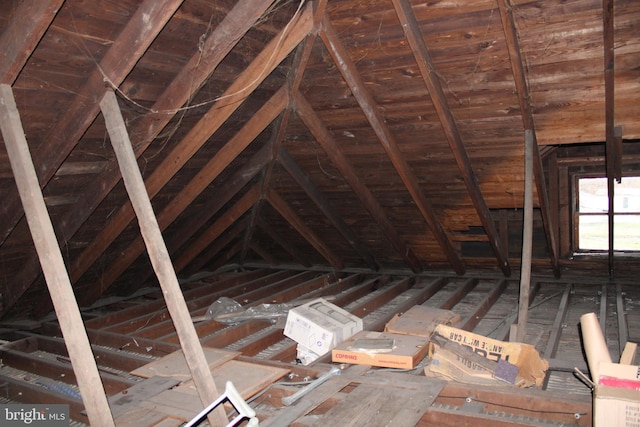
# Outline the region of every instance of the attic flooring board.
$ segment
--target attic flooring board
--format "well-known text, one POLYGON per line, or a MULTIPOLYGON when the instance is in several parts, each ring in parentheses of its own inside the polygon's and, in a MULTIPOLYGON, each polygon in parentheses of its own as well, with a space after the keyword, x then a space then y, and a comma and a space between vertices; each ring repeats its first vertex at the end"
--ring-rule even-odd
MULTIPOLYGON (((181 349, 171 354, 149 363, 134 370, 131 374, 145 378, 149 378, 155 376, 168 377, 183 381, 187 381, 192 377, 181 349)), ((202 347, 210 370, 236 357, 240 353, 236 352, 228 351, 207 347, 202 347)))
POLYGON ((365 384, 360 384, 335 406, 323 415, 322 419, 307 425, 314 426, 339 425, 344 426, 365 426, 375 427, 379 426, 410 427, 415 426, 441 390, 442 384, 432 386, 426 385, 418 391, 414 390, 390 387, 382 387, 365 384))
MULTIPOLYGON (((212 374, 218 390, 223 391, 227 381, 232 381, 241 396, 246 400, 267 387, 288 373, 285 369, 232 360, 212 370, 212 374)), ((144 407, 154 411, 164 413, 187 422, 204 408, 198 397, 192 381, 189 381, 173 389, 164 391, 140 403, 144 407)))

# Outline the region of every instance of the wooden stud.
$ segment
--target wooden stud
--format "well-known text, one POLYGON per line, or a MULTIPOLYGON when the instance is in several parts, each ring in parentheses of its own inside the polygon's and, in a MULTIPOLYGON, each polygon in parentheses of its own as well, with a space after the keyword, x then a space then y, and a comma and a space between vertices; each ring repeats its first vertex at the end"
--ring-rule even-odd
POLYGON ((533 226, 533 159, 534 143, 533 134, 531 130, 525 130, 525 176, 524 209, 523 241, 522 252, 519 304, 517 328, 516 341, 523 342, 525 338, 526 334, 528 318, 528 310, 531 279, 531 269, 533 226))
POLYGON ((53 227, 45 205, 37 175, 31 157, 11 87, 2 83, 0 87, 0 126, 20 197, 53 304, 67 347, 90 423, 94 425, 113 426, 114 424, 105 393, 82 319, 65 266, 53 227))
MULTIPOLYGON (((100 103, 110 137, 120 168, 125 186, 138 219, 139 226, 144 239, 149 257, 156 273, 170 314, 179 337, 182 349, 203 406, 207 406, 219 396, 193 324, 177 279, 146 190, 115 94, 109 90, 100 103)), ((207 416, 211 425, 222 425, 228 423, 223 407, 218 407, 207 416)))

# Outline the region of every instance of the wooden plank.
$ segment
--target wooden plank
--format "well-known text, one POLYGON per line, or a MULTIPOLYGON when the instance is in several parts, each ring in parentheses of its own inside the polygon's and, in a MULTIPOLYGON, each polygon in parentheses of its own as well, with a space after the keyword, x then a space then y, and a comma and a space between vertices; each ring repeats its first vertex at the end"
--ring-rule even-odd
POLYGON ((325 426, 329 425, 381 427, 385 426, 404 427, 414 427, 419 421, 424 413, 432 403, 442 388, 442 384, 436 387, 426 385, 418 390, 375 386, 364 384, 360 384, 335 406, 333 407, 318 420, 307 425, 314 426, 325 426))
MULTIPOLYGON (((432 60, 410 2, 406 0, 393 0, 393 5, 400 20, 407 40, 410 46, 440 122, 448 143, 464 181, 466 188, 486 233, 501 270, 507 278, 512 274, 508 259, 508 255, 504 249, 494 221, 481 191, 480 186, 467 153, 454 117, 447 100, 432 60)), ((455 272, 461 273, 454 264, 455 272)))
POLYGON ((12 85, 35 48, 55 17, 65 0, 30 0, 19 2, 11 17, 9 24, 2 34, 0 44, 3 48, 0 54, 0 83, 12 85))
POLYGON ((418 179, 406 160, 384 119, 376 102, 358 72, 346 49, 340 40, 328 17, 324 15, 322 23, 321 37, 343 77, 382 145, 411 196, 445 255, 451 266, 457 274, 464 275, 464 266, 447 233, 444 229, 441 222, 437 217, 431 203, 427 198, 422 190, 418 179))
MULTIPOLYGON (((133 370, 130 374, 145 378, 160 377, 169 377, 182 382, 189 380, 192 377, 182 349, 178 351, 133 370)), ((203 347, 203 350, 207 364, 210 370, 225 363, 240 354, 239 352, 223 350, 209 347, 203 347)))
MULTIPOLYGON (((100 103, 110 137, 118 162, 126 188, 137 216, 141 232, 144 238, 148 254, 158 278, 168 309, 181 342, 181 346, 191 373, 196 383, 200 399, 204 406, 216 399, 218 392, 208 369, 205 357, 193 324, 159 228, 139 169, 116 97, 112 91, 108 91, 100 103)), ((226 416, 223 410, 217 409, 209 414, 208 419, 212 425, 226 422, 226 416)))
POLYGON ((522 253, 519 300, 519 304, 517 328, 515 339, 518 342, 524 342, 527 330, 529 298, 531 283, 531 264, 533 245, 532 241, 533 231, 533 153, 536 147, 534 147, 533 132, 528 129, 525 132, 525 176, 524 215, 522 253))
MULTIPOLYGON (((246 400, 290 372, 282 368, 232 360, 212 370, 212 375, 216 383, 217 388, 224 390, 227 381, 232 381, 241 396, 246 400)), ((190 419, 202 410, 204 406, 200 405, 195 397, 196 392, 192 382, 189 381, 173 389, 162 392, 141 403, 142 406, 156 410, 186 421, 190 419)))
POLYGON ((0 126, 20 197, 38 255, 61 330, 66 342, 82 396, 87 408, 89 420, 93 423, 108 426, 114 424, 105 393, 82 319, 53 227, 46 208, 38 179, 10 85, 1 84, 0 89, 0 126))
POLYGON ((114 417, 119 427, 121 420, 117 418, 123 414, 128 412, 131 408, 136 407, 139 403, 179 384, 181 381, 173 378, 159 377, 151 377, 133 385, 124 392, 113 395, 109 398, 109 403, 114 417))
POLYGON ((344 372, 350 372, 350 378, 342 378, 338 376, 331 378, 316 388, 312 393, 308 394, 293 405, 286 408, 280 411, 274 416, 259 424, 263 427, 267 427, 272 426, 276 427, 290 425, 297 419, 313 410, 342 389, 350 384, 354 380, 351 378, 361 376, 369 370, 371 366, 359 365, 350 365, 344 372))

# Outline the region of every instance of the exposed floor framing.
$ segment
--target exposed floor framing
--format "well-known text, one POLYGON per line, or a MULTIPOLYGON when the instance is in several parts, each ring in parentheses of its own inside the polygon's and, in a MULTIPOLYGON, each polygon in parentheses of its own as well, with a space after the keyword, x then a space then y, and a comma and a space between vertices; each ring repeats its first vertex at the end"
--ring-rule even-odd
MULTIPOLYGON (((366 330, 381 330, 392 316, 417 304, 450 309, 462 315, 462 328, 500 340, 507 338, 511 324, 517 321, 518 281, 497 277, 452 277, 432 275, 341 273, 304 270, 247 268, 205 275, 181 285, 202 346, 226 351, 234 362, 253 369, 265 369, 274 377, 245 396, 257 412, 262 425, 316 425, 353 420, 354 425, 388 425, 488 426, 591 425, 591 390, 571 372, 577 367, 588 374, 578 327, 580 315, 593 311, 600 317, 612 359, 617 360, 625 341, 637 339, 640 314, 633 311, 638 291, 627 283, 598 283, 587 278, 561 279, 533 276, 526 340, 551 362, 549 374, 541 389, 519 389, 510 386, 490 387, 471 386, 426 378, 423 373, 424 360, 415 371, 401 372, 351 365, 291 406, 284 406, 281 399, 296 392, 303 383, 330 370, 330 360, 325 357, 308 366, 296 364, 296 343, 284 336, 278 325, 260 319, 228 326, 211 320, 200 320, 211 304, 226 295, 247 307, 264 303, 294 302, 316 297, 332 297, 332 302, 362 318, 366 330)), ((132 417, 138 425, 179 425, 198 411, 199 399, 175 391, 182 379, 141 378, 130 372, 181 348, 160 290, 148 288, 128 297, 108 297, 82 310, 97 364, 117 425, 130 425, 132 417), (124 407, 117 400, 128 395, 124 407)), ((87 420, 57 321, 51 317, 38 324, 5 324, 0 375, 2 397, 13 402, 69 403, 72 418, 80 424, 87 420)))

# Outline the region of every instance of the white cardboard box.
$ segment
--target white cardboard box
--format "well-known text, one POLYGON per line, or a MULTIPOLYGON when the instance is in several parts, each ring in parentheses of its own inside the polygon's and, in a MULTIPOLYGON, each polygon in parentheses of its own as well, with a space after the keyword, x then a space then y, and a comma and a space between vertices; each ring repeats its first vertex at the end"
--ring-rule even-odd
POLYGON ((306 349, 320 356, 326 354, 339 343, 363 329, 362 319, 321 298, 291 309, 288 314, 284 330, 284 334, 298 343, 306 349))

